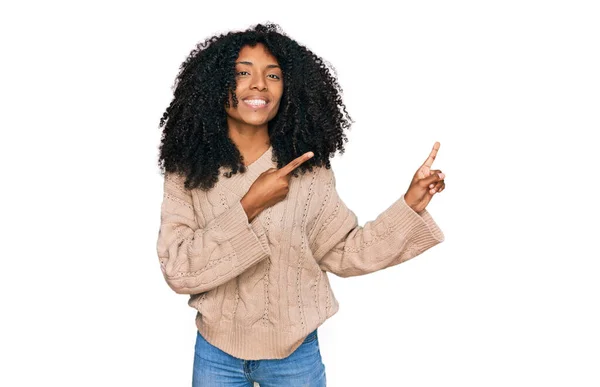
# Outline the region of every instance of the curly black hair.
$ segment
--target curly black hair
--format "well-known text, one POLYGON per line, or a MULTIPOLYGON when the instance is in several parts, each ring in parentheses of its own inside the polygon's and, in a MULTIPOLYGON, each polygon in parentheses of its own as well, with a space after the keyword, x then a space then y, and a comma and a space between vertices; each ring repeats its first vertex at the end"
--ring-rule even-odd
POLYGON ((239 150, 229 137, 225 106, 229 107, 229 95, 231 91, 233 104, 237 107, 235 68, 235 62, 242 47, 262 43, 277 60, 282 70, 284 88, 277 114, 268 124, 268 134, 279 169, 297 157, 309 151, 314 152, 314 156, 296 168, 292 174, 296 177, 298 172, 312 171, 313 166, 331 167, 329 161, 337 150, 344 154, 344 142, 348 141, 344 131, 353 123, 342 100, 342 90, 335 76, 335 69, 327 62, 283 33, 276 23, 258 24, 244 31, 234 31, 211 37, 198 44, 181 65, 173 87, 174 97, 160 120, 160 125, 163 129, 159 151, 159 166, 162 172, 177 172, 186 176, 185 187, 189 189, 199 187, 204 190, 210 190, 218 180, 220 166, 228 166, 231 170, 223 176, 246 172, 239 150))

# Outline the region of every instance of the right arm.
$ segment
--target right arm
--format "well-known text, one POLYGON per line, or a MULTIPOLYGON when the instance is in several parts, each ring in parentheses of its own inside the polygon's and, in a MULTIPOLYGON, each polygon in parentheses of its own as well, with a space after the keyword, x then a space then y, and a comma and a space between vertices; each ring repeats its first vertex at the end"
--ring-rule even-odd
POLYGON ((258 218, 253 218, 250 222, 240 199, 227 209, 209 222, 202 228, 198 227, 195 217, 191 191, 184 187, 185 176, 173 173, 166 173, 164 183, 164 191, 161 209, 161 222, 157 244, 157 252, 163 276, 172 290, 179 294, 195 294, 208 291, 228 281, 271 254, 264 230, 258 218))

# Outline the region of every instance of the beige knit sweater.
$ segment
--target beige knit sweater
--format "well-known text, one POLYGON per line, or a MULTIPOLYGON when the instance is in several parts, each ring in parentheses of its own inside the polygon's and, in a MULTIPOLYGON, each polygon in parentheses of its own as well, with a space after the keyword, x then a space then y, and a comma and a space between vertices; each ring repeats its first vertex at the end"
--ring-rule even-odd
POLYGON ((241 204, 241 199, 261 172, 278 165, 272 160, 273 152, 272 146, 258 159, 249 165, 246 173, 233 175, 230 179, 220 175, 217 185, 207 192, 198 189, 186 190, 183 185, 185 177, 170 173, 165 176, 160 228, 157 243, 157 253, 165 280, 176 293, 190 295, 188 305, 196 309, 196 327, 207 341, 231 355, 246 360, 277 359, 286 357, 299 347, 305 337, 338 311, 339 306, 329 283, 327 272, 343 277, 362 275, 393 266, 412 258, 444 240, 444 235, 426 210, 416 214, 405 202, 402 196, 375 219, 359 226, 355 215, 337 195, 333 170, 322 167, 290 179, 289 192, 285 199, 264 210, 249 223, 241 204))

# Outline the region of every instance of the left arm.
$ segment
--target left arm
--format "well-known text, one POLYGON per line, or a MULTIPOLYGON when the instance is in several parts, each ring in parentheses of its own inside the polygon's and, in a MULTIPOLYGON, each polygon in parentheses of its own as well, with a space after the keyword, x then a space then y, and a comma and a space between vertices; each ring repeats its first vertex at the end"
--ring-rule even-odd
POLYGON ((418 213, 405 203, 404 194, 374 220, 366 222, 364 226, 359 226, 357 217, 340 198, 336 190, 333 170, 322 167, 319 173, 320 183, 318 189, 323 198, 324 202, 316 221, 309 235, 313 255, 322 270, 344 277, 363 275, 399 264, 416 256, 444 240, 444 235, 429 213, 424 209, 418 213))

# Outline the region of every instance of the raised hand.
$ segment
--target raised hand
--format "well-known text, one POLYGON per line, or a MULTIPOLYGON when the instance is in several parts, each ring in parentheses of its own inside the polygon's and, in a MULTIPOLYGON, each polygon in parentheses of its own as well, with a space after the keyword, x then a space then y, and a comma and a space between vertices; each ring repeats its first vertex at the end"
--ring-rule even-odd
POLYGON ((253 183, 246 194, 241 201, 249 221, 250 221, 263 210, 273 205, 282 200, 286 197, 289 190, 289 183, 291 172, 307 160, 314 156, 313 152, 308 152, 296 158, 286 165, 279 169, 275 168, 271 168, 263 172, 259 176, 253 183))
POLYGON ((430 154, 422 166, 416 172, 404 197, 405 202, 416 212, 420 212, 425 209, 428 204, 435 193, 440 192, 445 188, 444 174, 439 170, 432 170, 431 168, 441 144, 436 141, 430 154))
POLYGON ((436 157, 438 151, 440 147, 440 143, 436 141, 431 152, 429 156, 421 167, 418 169, 417 174, 420 179, 422 179, 431 175, 430 171, 432 171, 430 169, 436 157))

